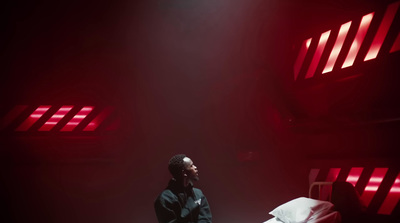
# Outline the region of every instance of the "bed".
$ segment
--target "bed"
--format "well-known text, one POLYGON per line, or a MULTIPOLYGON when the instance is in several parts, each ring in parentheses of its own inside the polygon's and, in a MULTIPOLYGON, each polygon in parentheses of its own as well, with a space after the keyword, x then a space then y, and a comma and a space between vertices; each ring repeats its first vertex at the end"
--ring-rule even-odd
POLYGON ((268 213, 273 217, 263 223, 359 223, 357 222, 391 223, 397 222, 389 216, 372 214, 367 213, 360 200, 359 197, 352 184, 345 182, 315 182, 310 185, 308 197, 300 197, 289 201, 280 205, 268 213))

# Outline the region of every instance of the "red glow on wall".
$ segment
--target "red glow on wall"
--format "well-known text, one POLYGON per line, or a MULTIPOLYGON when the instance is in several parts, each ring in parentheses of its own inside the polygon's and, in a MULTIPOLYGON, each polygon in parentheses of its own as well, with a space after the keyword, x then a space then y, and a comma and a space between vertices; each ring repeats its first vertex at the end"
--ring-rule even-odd
POLYGON ((362 17, 362 19, 358 30, 354 40, 351 46, 347 56, 342 66, 342 68, 344 68, 352 66, 362 44, 371 22, 374 15, 374 11, 362 17))
POLYGON ((384 178, 388 169, 389 168, 375 168, 370 178, 368 183, 365 188, 363 193, 361 196, 361 200, 368 206, 370 203, 384 178))
POLYGON ((376 34, 369 50, 364 60, 365 61, 369 60, 374 59, 376 58, 379 51, 386 36, 394 18, 399 6, 400 2, 399 0, 399 2, 391 3, 393 4, 389 5, 386 11, 382 21, 376 34))
POLYGON ((294 80, 296 80, 300 71, 302 65, 306 56, 308 50, 311 44, 312 38, 310 38, 308 39, 303 41, 299 54, 294 65, 294 80))
POLYGON ((341 168, 330 168, 330 169, 327 176, 326 181, 327 182, 332 182, 336 181, 337 178, 341 170, 341 168))
POLYGON ((88 114, 92 111, 94 107, 90 106, 85 106, 63 127, 60 131, 72 131, 80 124, 82 120, 86 118, 88 114))
POLYGON ((400 173, 399 173, 388 194, 383 203, 378 211, 379 214, 383 214, 390 215, 396 206, 400 199, 400 173))
POLYGON ((398 35, 399 36, 397 36, 395 41, 393 45, 390 50, 390 53, 392 53, 396 51, 399 51, 400 49, 400 31, 398 35))
POLYGON ((16 106, 6 114, 4 118, 2 119, 0 129, 3 129, 13 122, 18 116, 22 114, 23 111, 29 107, 26 105, 18 105, 16 106))
POLYGON ((320 169, 311 169, 309 175, 309 185, 310 185, 315 182, 318 175, 320 171, 320 169))
POLYGON ((306 79, 309 78, 313 77, 318 65, 325 47, 330 34, 331 30, 330 30, 321 34, 320 39, 318 44, 317 49, 312 59, 312 61, 308 70, 305 77, 306 79))
POLYGON ((352 167, 350 171, 348 176, 346 180, 346 182, 349 182, 350 183, 355 187, 359 179, 364 168, 360 167, 352 167))
POLYGON ((56 113, 52 115, 52 117, 41 126, 42 127, 37 130, 40 131, 50 131, 54 126, 58 124, 60 120, 64 118, 67 113, 74 107, 72 106, 62 106, 56 113))
POLYGON ((45 113, 49 110, 51 106, 39 106, 20 126, 16 128, 16 131, 26 131, 35 123, 42 117, 44 113, 45 113))
POLYGON ((324 74, 325 73, 330 72, 332 71, 342 47, 347 35, 350 28, 352 22, 350 21, 341 25, 338 35, 333 48, 327 62, 325 67, 322 73, 324 74))
POLYGON ((110 115, 113 110, 113 108, 111 107, 107 107, 90 122, 83 130, 84 131, 92 131, 96 130, 96 129, 100 124, 101 123, 110 115))

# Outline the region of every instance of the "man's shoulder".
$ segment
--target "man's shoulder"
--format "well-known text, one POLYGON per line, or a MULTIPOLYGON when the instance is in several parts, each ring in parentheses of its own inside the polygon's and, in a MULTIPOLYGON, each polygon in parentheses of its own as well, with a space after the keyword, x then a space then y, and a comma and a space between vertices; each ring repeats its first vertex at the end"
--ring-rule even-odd
POLYGON ((157 200, 163 199, 166 200, 164 199, 168 200, 173 199, 177 197, 178 196, 171 191, 173 190, 171 190, 167 188, 168 189, 165 189, 158 195, 157 200))
POLYGON ((203 195, 203 193, 201 189, 197 188, 194 188, 193 186, 193 190, 196 195, 203 195))

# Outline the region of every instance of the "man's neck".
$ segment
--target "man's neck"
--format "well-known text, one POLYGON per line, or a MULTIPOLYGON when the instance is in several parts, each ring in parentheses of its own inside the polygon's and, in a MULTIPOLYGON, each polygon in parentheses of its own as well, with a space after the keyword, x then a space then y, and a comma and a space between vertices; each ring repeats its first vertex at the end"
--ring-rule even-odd
POLYGON ((193 185, 192 181, 190 179, 186 178, 184 178, 183 181, 183 185, 185 188, 189 186, 189 185, 193 185))

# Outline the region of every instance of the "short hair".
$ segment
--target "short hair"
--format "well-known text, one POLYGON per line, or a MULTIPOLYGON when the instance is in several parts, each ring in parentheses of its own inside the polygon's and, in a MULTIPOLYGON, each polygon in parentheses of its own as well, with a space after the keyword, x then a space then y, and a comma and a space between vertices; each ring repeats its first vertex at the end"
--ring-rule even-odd
POLYGON ((175 155, 170 159, 168 164, 168 168, 170 172, 174 178, 181 178, 181 174, 183 169, 184 169, 184 163, 183 159, 187 156, 184 154, 178 154, 176 155, 175 155))

